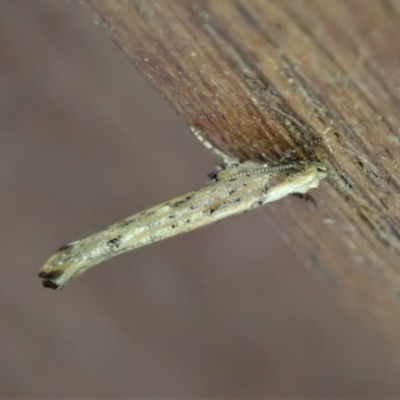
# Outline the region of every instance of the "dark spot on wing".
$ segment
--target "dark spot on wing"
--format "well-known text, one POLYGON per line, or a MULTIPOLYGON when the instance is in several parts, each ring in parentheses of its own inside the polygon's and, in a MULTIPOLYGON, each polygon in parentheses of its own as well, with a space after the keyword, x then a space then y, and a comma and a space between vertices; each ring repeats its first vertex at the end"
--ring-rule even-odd
POLYGON ((63 270, 59 270, 55 269, 56 270, 46 271, 42 271, 38 274, 40 278, 47 279, 56 279, 63 274, 63 270))
POLYGON ((121 227, 125 227, 131 224, 133 222, 129 220, 124 220, 120 222, 119 226, 121 227))
POLYGON ((65 245, 61 247, 56 251, 59 252, 65 251, 73 247, 73 245, 72 244, 69 244, 65 245))
POLYGON ((43 280, 42 283, 43 286, 47 288, 56 289, 60 288, 58 287, 60 286, 56 283, 50 280, 43 280))
POLYGON ((118 248, 120 246, 121 242, 121 236, 117 236, 116 238, 110 239, 107 243, 107 245, 111 247, 115 247, 118 248))
POLYGON ((215 171, 212 172, 207 174, 208 176, 211 180, 211 181, 216 182, 218 181, 218 173, 215 171))
POLYGON ((180 200, 175 202, 175 203, 172 204, 173 207, 177 207, 185 203, 186 201, 186 199, 182 200, 180 200))

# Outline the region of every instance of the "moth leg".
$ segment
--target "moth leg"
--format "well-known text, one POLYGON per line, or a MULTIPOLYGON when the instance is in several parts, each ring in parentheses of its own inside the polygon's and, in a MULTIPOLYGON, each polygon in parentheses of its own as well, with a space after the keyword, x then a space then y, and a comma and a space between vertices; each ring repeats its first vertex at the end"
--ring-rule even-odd
POLYGON ((196 126, 192 125, 191 124, 190 128, 196 138, 202 143, 205 148, 214 154, 218 157, 222 159, 224 167, 225 168, 229 168, 227 167, 239 164, 240 164, 240 160, 237 158, 228 155, 223 152, 217 148, 215 146, 205 139, 202 130, 196 126))
POLYGON ((221 181, 229 178, 243 171, 257 169, 261 167, 268 167, 268 164, 263 164, 250 161, 242 161, 237 158, 228 155, 223 152, 217 148, 204 138, 203 131, 196 126, 192 125, 190 128, 197 139, 202 143, 205 148, 214 154, 218 157, 222 159, 222 163, 216 166, 215 170, 209 174, 208 174, 212 181, 215 182, 221 181))

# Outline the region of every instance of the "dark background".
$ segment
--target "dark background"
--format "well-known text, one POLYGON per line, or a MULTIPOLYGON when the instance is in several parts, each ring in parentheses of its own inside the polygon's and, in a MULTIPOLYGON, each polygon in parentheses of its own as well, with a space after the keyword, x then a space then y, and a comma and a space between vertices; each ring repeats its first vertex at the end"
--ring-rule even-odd
POLYGON ((207 172, 213 169, 213 160, 161 96, 142 78, 78 1, 28 0, 0 0, 0 300, 0 397, 216 397, 220 396, 329 397, 383 397, 400 395, 400 358, 361 312, 349 307, 338 293, 332 293, 328 285, 309 273, 291 253, 290 248, 269 221, 267 209, 252 212, 194 232, 129 253, 92 270, 58 292, 42 288, 37 273, 44 261, 61 245, 86 236, 128 215, 205 184, 207 172))

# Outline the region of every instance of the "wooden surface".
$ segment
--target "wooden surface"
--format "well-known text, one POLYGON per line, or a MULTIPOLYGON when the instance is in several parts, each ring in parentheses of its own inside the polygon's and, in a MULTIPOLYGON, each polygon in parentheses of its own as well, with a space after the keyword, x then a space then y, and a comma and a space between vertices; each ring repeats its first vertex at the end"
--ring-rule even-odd
POLYGON ((398 161, 400 156, 400 41, 400 3, 395 1, 244 1, 181 1, 167 2, 124 0, 83 0, 98 21, 108 29, 112 38, 141 72, 167 99, 188 124, 193 124, 204 130, 205 136, 222 149, 241 158, 277 162, 289 154, 299 159, 317 157, 329 167, 330 176, 312 195, 318 205, 282 202, 273 207, 272 219, 287 236, 288 244, 306 266, 313 268, 333 289, 353 299, 355 304, 372 313, 393 340, 400 342, 400 262, 400 178, 398 161))
MULTIPOLYGON (((182 119, 129 62, 128 58, 110 39, 109 34, 78 1, 30 0, 1 0, 0 5, 0 243, 0 399, 23 398, 341 398, 400 398, 400 358, 396 342, 389 343, 376 319, 368 318, 361 303, 349 302, 336 277, 330 281, 327 268, 311 271, 300 264, 310 258, 298 252, 312 244, 313 223, 299 238, 294 230, 302 212, 320 226, 321 242, 329 249, 336 227, 328 217, 337 210, 321 206, 331 181, 311 193, 318 202, 316 207, 295 197, 123 255, 80 277, 63 290, 56 292, 43 288, 37 275, 42 263, 62 244, 87 236, 127 216, 205 184, 214 165, 213 157, 197 142, 182 119), (277 230, 275 216, 282 225, 277 230), (307 246, 295 244, 304 239, 307 246)), ((356 279, 363 272, 350 265, 356 279)))

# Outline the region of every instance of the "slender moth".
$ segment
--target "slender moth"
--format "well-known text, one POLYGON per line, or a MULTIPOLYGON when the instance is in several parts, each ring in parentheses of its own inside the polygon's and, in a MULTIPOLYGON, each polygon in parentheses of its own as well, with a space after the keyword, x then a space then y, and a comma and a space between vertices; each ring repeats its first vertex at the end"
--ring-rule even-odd
POLYGON ((205 146, 223 159, 223 165, 212 176, 213 181, 204 187, 148 209, 115 223, 106 229, 84 239, 73 242, 62 247, 50 257, 40 271, 39 275, 44 286, 54 289, 60 289, 71 280, 90 268, 122 253, 183 233, 202 227, 232 215, 235 215, 277 200, 294 193, 305 193, 309 190, 318 186, 320 181, 326 177, 326 168, 319 162, 295 162, 274 166, 246 161, 242 162, 226 155, 205 141, 198 130, 192 127, 195 134, 205 146))

